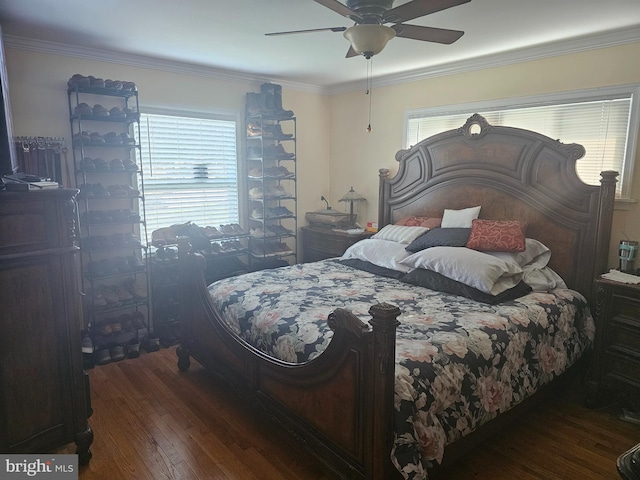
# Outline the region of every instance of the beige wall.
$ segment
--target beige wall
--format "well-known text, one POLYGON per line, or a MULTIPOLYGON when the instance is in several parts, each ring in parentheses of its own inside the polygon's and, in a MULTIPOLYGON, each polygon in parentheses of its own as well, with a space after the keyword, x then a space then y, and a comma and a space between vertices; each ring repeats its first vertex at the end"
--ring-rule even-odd
MULTIPOLYGON (((40 136, 63 137, 70 143, 71 135, 66 81, 75 73, 105 78, 135 81, 138 87, 141 108, 154 107, 203 112, 230 111, 244 112, 245 92, 259 90, 260 82, 232 81, 207 76, 191 75, 109 63, 74 57, 36 52, 14 48, 5 48, 6 52, 14 132, 15 136, 40 136)), ((330 108, 328 96, 286 89, 283 92, 283 106, 294 111, 297 119, 298 189, 298 212, 300 216, 299 226, 303 225, 304 212, 321 208, 320 196, 329 194, 329 173, 328 169, 330 108)), ((67 160, 72 163, 72 157, 70 152, 67 160)))
MULTIPOLYGON (((284 87, 283 98, 284 107, 295 111, 298 122, 298 201, 299 226, 304 224, 303 212, 324 208, 319 196, 325 195, 335 209, 343 209, 337 200, 352 186, 369 200, 359 208, 361 222, 377 220, 378 169, 384 167, 396 171, 395 154, 402 146, 404 112, 409 109, 446 105, 627 84, 640 83, 640 44, 631 44, 402 84, 373 89, 372 133, 366 133, 369 100, 363 88, 355 92, 328 96, 284 87)), ((245 91, 258 91, 259 83, 223 80, 209 76, 189 75, 6 47, 15 135, 59 136, 70 138, 66 82, 73 73, 135 81, 139 85, 141 105, 147 106, 204 111, 243 110, 245 91)), ((615 211, 610 260, 612 267, 616 265, 616 245, 621 238, 640 239, 640 206, 633 202, 615 211)), ((634 176, 633 198, 640 197, 640 165, 634 176)), ((382 53, 376 63, 385 61, 382 53)))
MULTIPOLYGON (((403 115, 406 110, 427 107, 486 101, 493 99, 516 97, 636 83, 640 82, 640 43, 550 58, 392 86, 373 88, 372 133, 366 133, 368 99, 363 91, 338 95, 331 97, 331 188, 332 198, 338 197, 352 185, 370 201, 360 211, 362 221, 375 221, 377 217, 378 169, 384 167, 396 172, 395 153, 403 147, 403 115)), ((634 203, 616 206, 610 253, 610 266, 617 266, 617 245, 620 239, 640 239, 640 205, 634 203)), ((636 155, 632 197, 636 199, 640 197, 640 147, 636 155)), ((384 51, 376 63, 384 62, 384 51)))

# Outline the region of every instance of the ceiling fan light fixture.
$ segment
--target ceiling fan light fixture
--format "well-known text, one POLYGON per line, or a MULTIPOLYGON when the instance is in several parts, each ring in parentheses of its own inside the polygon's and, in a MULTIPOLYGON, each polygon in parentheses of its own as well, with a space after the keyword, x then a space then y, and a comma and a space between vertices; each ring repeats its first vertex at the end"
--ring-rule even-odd
POLYGON ((395 37, 396 33, 394 29, 383 25, 371 24, 360 24, 351 27, 344 31, 343 36, 350 42, 352 47, 355 52, 368 58, 381 52, 389 41, 395 37))

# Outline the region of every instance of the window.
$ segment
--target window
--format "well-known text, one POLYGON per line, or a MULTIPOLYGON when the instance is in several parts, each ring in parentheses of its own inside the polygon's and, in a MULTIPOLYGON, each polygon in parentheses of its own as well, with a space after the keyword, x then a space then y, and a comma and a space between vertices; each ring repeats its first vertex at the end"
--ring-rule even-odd
POLYGON ((434 134, 462 126, 473 113, 480 113, 491 125, 502 125, 527 129, 538 132, 566 143, 578 143, 585 147, 586 155, 576 163, 578 176, 588 184, 599 185, 601 171, 608 170, 619 171, 616 197, 627 198, 630 192, 636 141, 640 116, 638 102, 640 86, 633 86, 569 93, 542 97, 532 97, 411 111, 406 114, 406 148, 434 134))
POLYGON ((237 131, 238 119, 230 116, 200 116, 193 114, 161 113, 141 113, 140 140, 145 176, 145 202, 148 232, 159 228, 190 221, 200 226, 239 223, 239 194, 237 148, 237 131))

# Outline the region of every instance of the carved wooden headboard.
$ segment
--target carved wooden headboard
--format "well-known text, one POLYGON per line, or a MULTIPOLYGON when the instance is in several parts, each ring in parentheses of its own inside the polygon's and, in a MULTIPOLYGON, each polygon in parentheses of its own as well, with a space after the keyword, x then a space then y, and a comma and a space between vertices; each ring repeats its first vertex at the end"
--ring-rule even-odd
POLYGON ((526 237, 538 239, 552 250, 550 266, 573 288, 590 298, 594 277, 606 270, 617 172, 602 172, 601 186, 586 185, 576 174, 575 163, 586 151, 578 144, 565 144, 535 132, 516 128, 490 125, 482 116, 475 114, 460 128, 435 135, 406 150, 401 150, 395 155, 399 165, 397 174, 391 179, 388 169, 380 169, 379 228, 408 216, 419 215, 441 217, 444 209, 459 209, 481 205, 480 219, 519 220, 527 223, 526 237))

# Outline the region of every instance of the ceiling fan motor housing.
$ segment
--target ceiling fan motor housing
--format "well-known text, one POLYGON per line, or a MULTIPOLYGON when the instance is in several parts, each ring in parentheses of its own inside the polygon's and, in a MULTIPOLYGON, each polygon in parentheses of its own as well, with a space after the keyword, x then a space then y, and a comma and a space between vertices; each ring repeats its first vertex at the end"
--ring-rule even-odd
MULTIPOLYGON (((372 17, 379 21, 380 21, 385 12, 386 12, 392 8, 394 0, 347 0, 346 6, 362 17, 372 17)), ((375 23, 373 22, 367 22, 367 18, 363 18, 364 22, 362 23, 375 23)))

